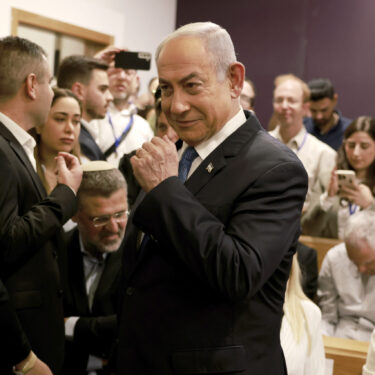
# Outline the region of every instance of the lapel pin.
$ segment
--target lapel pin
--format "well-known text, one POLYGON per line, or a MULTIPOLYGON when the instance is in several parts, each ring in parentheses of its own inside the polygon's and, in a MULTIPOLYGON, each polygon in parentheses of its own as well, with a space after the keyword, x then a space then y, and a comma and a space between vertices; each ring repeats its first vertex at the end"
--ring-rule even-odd
POLYGON ((209 172, 207 173, 211 173, 214 168, 213 164, 211 162, 207 165, 206 170, 209 172))

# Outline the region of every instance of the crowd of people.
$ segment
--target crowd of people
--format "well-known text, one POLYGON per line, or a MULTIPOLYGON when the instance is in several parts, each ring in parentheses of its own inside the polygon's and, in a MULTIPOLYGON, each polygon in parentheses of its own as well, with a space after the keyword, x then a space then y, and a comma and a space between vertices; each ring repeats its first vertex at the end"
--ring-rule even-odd
MULTIPOLYGON (((307 83, 292 73, 276 76, 268 133, 256 118, 256 85, 245 76, 245 67, 237 61, 233 44, 227 31, 211 22, 187 24, 166 37, 155 50, 158 76, 149 81, 148 92, 138 97, 140 81, 136 70, 115 67, 114 60, 121 48, 109 47, 93 57, 74 55, 61 60, 56 79, 57 87, 51 87, 52 76, 44 50, 31 41, 17 37, 0 38, 0 134, 1 182, 0 329, 6 343, 0 365, 1 374, 55 375, 190 374, 325 374, 323 334, 370 342, 375 326, 374 294, 375 267, 375 117, 360 116, 350 121, 337 109, 338 95, 329 79, 317 78, 307 83), (300 234, 343 240, 327 253, 319 273, 316 250, 299 243, 300 234), (340 172, 350 171, 351 178, 342 183, 340 172)), ((374 358, 364 366, 364 374, 375 374, 374 358)))

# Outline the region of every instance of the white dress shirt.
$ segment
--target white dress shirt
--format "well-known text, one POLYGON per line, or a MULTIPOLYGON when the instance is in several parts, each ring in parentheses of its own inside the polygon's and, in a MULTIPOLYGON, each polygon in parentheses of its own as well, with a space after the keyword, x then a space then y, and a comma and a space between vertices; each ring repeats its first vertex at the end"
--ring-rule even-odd
POLYGON ((25 151, 35 171, 36 171, 36 163, 34 155, 34 149, 36 145, 35 139, 14 121, 4 114, 0 112, 0 120, 5 126, 13 135, 21 145, 25 151))
MULTIPOLYGON (((198 145, 194 147, 199 156, 193 161, 190 169, 188 175, 188 179, 195 170, 196 170, 203 160, 214 150, 227 138, 233 133, 242 125, 247 121, 244 111, 240 109, 237 114, 230 119, 218 132, 208 139, 202 142, 198 145)), ((188 146, 184 141, 179 153, 179 159, 181 159, 182 154, 188 146)))
POLYGON ((363 341, 369 341, 372 332, 375 327, 375 276, 369 276, 361 274, 354 263, 350 261, 346 251, 345 243, 342 243, 329 250, 324 259, 319 275, 317 296, 322 313, 322 324, 323 334, 330 336, 341 337, 363 341))
POLYGON ((144 119, 135 113, 134 106, 120 111, 119 111, 112 102, 109 107, 109 111, 104 119, 91 121, 87 128, 103 153, 112 146, 117 139, 119 139, 129 123, 132 115, 133 115, 133 123, 129 132, 124 140, 120 143, 115 152, 106 159, 117 168, 123 155, 131 152, 141 147, 143 143, 151 140, 154 134, 148 122, 144 119))

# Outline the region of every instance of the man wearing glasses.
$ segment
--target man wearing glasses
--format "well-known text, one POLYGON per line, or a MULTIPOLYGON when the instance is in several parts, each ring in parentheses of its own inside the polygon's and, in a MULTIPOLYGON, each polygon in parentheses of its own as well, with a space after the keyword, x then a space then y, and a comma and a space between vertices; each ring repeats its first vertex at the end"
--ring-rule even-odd
POLYGON ((84 164, 83 180, 77 194, 78 202, 78 210, 73 219, 77 224, 77 228, 67 234, 67 268, 66 277, 68 292, 64 302, 65 317, 66 355, 63 374, 70 374, 100 371, 100 374, 106 374, 109 369, 108 363, 113 347, 116 324, 116 317, 115 313, 120 274, 121 257, 122 249, 121 245, 124 236, 128 213, 127 194, 126 184, 121 172, 105 161, 95 161, 84 164))

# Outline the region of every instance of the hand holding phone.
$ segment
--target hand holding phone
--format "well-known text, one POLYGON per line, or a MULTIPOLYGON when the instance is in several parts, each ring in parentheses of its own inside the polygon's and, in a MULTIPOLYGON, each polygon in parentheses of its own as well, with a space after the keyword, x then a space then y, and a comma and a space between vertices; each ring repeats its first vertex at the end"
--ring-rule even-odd
POLYGON ((352 170, 336 170, 335 173, 337 175, 338 179, 338 183, 339 191, 342 187, 355 188, 356 182, 356 176, 354 171, 352 170))

